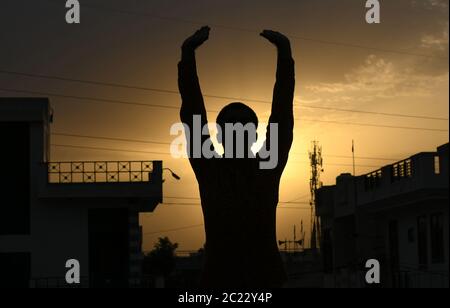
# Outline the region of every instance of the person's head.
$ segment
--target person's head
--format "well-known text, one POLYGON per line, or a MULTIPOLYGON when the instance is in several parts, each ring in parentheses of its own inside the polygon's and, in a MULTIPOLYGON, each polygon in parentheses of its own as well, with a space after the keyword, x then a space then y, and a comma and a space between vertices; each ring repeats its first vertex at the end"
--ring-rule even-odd
POLYGON ((248 154, 254 142, 256 142, 256 130, 258 126, 258 119, 256 113, 249 107, 242 103, 236 102, 228 105, 223 108, 218 115, 216 121, 222 132, 222 142, 225 152, 227 151, 227 147, 226 134, 227 124, 232 124, 235 130, 242 126, 246 129, 244 132, 244 140, 239 140, 236 130, 233 134, 233 157, 236 157, 236 150, 238 146, 244 146, 245 157, 249 157, 248 154), (253 139, 252 135, 254 135, 255 140, 251 140, 253 139))

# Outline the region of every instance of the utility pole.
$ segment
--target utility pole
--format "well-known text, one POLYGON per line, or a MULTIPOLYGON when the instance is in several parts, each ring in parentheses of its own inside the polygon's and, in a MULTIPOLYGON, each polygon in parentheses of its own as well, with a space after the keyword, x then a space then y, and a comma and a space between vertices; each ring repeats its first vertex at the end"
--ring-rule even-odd
POLYGON ((318 141, 312 141, 312 148, 309 154, 310 163, 311 169, 310 186, 310 190, 311 198, 310 196, 311 216, 311 230, 310 249, 317 249, 317 238, 320 237, 320 228, 318 219, 315 212, 316 196, 316 192, 322 185, 320 179, 320 175, 323 171, 322 149, 318 141))
POLYGON ((356 171, 355 156, 355 144, 353 139, 352 142, 352 151, 353 167, 353 176, 356 176, 356 171))
POLYGON ((358 201, 357 181, 356 172, 355 155, 355 144, 353 139, 352 141, 352 148, 353 166, 353 175, 354 193, 354 198, 355 208, 356 208, 358 201))

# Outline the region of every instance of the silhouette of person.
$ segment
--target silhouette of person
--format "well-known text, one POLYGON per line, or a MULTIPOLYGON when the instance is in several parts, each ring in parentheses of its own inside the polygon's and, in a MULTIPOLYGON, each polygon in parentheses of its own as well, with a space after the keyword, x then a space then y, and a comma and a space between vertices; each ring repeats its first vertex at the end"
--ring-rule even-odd
MULTIPOLYGON (((202 277, 202 286, 207 288, 238 287, 281 287, 287 279, 277 245, 276 236, 276 210, 279 199, 279 186, 281 176, 287 162, 293 138, 294 119, 293 114, 293 99, 295 83, 294 63, 289 40, 279 32, 264 30, 260 35, 265 38, 277 47, 278 55, 276 79, 273 95, 272 109, 269 122, 278 124, 278 163, 274 169, 260 169, 258 163, 261 159, 257 154, 255 159, 193 158, 192 151, 193 137, 191 133, 187 141, 190 162, 198 182, 205 225, 206 240, 205 247, 205 262, 202 277)), ((195 52, 209 37, 210 27, 203 27, 185 41, 182 47, 182 57, 178 67, 179 73, 178 80, 182 101, 180 113, 181 121, 193 131, 193 115, 200 115, 202 126, 207 123, 207 115, 197 74, 195 52)), ((258 124, 258 119, 254 111, 243 103, 232 103, 222 109, 217 118, 217 123, 223 130, 226 123, 258 124)), ((224 137, 222 143, 225 149, 231 145, 224 137)), ((270 124, 265 141, 270 145, 270 124)), ((201 137, 206 140, 210 135, 201 137)))

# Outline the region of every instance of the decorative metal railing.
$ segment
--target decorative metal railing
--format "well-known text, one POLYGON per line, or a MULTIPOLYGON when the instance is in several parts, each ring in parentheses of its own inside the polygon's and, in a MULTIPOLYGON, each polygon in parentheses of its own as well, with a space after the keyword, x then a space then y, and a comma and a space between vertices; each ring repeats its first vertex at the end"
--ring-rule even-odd
POLYGON ((92 162, 54 162, 48 163, 48 179, 49 183, 67 184, 76 183, 105 183, 138 182, 147 182, 151 180, 151 175, 153 171, 153 161, 94 161, 92 162))

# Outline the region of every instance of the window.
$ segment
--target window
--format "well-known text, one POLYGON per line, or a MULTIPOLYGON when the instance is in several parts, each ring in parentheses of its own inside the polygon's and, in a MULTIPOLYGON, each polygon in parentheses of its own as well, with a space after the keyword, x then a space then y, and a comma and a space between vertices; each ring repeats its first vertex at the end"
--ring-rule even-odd
POLYGON ((431 255, 432 263, 436 264, 437 263, 444 263, 444 221, 443 223, 444 218, 442 213, 437 213, 430 216, 431 241, 431 255))
POLYGON ((417 244, 418 252, 418 259, 419 267, 420 269, 424 269, 427 267, 428 263, 428 242, 427 221, 427 217, 425 216, 421 216, 417 218, 418 242, 418 246, 417 244))
POLYGON ((439 175, 441 173, 440 168, 440 158, 439 156, 435 156, 434 159, 434 171, 436 175, 439 175))

